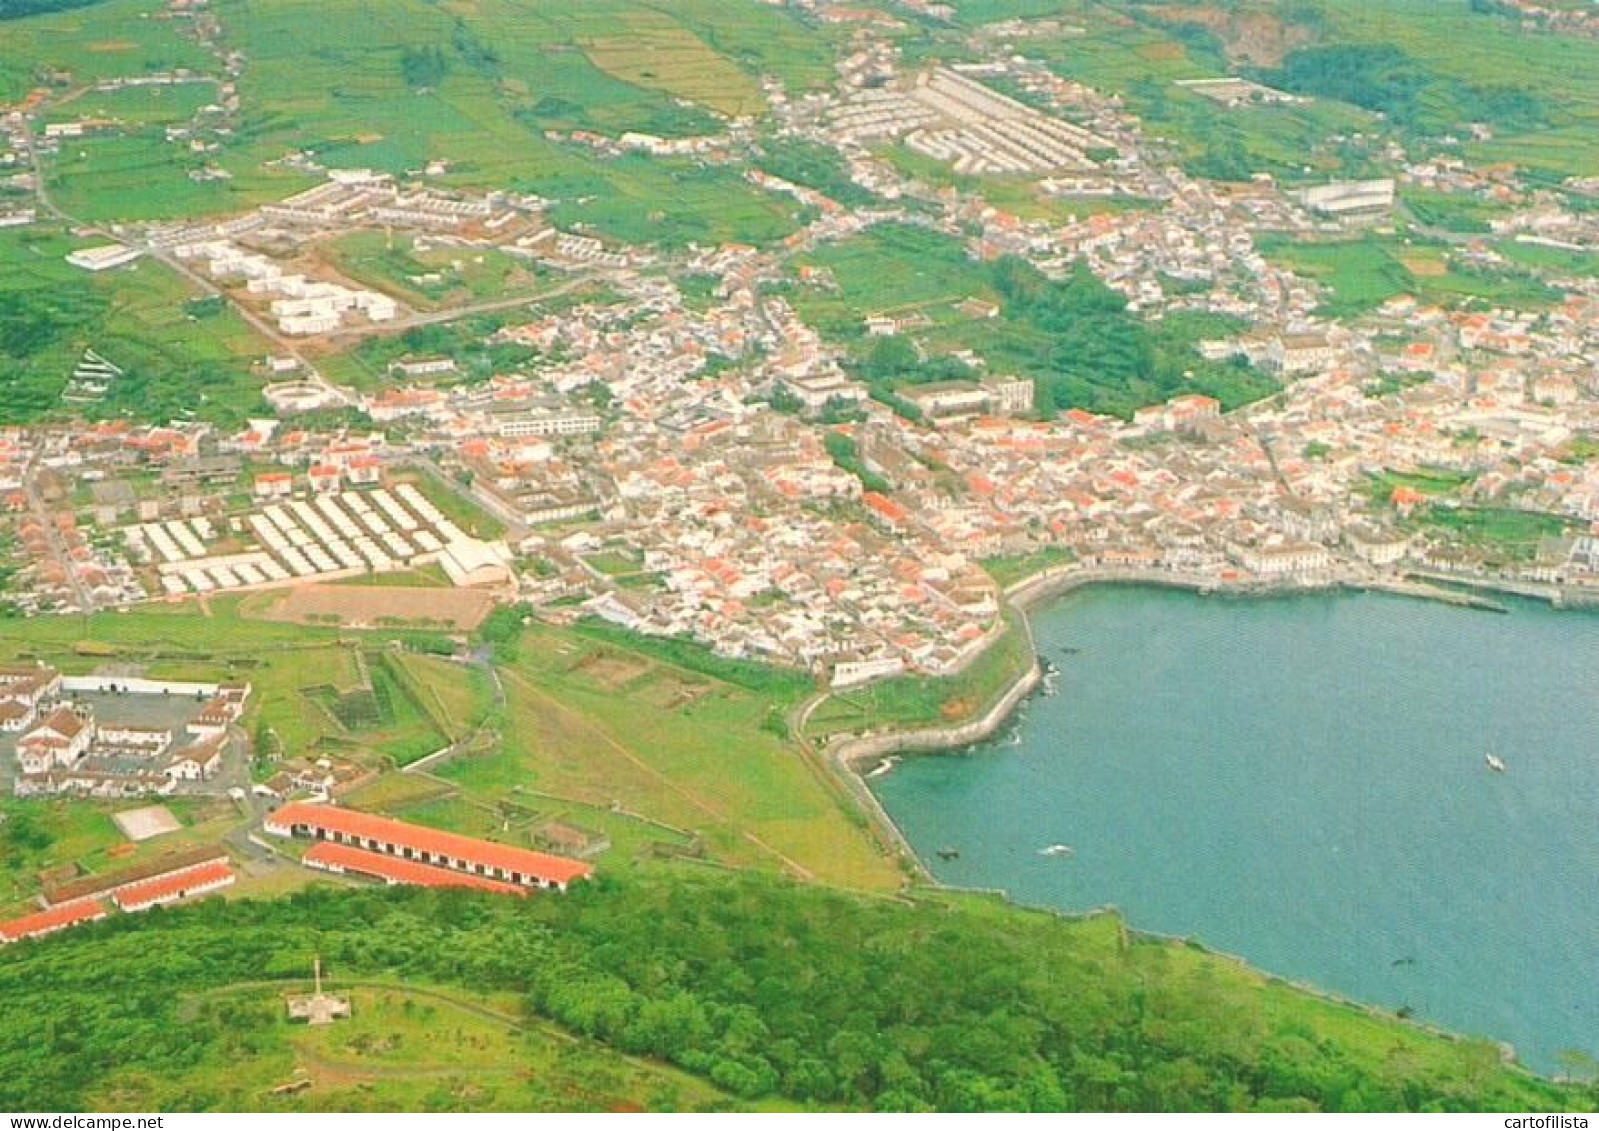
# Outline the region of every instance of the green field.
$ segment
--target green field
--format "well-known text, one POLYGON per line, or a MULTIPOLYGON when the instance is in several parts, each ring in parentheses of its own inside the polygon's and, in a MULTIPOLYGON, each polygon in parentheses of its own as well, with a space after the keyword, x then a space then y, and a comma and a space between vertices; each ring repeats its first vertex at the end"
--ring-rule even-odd
POLYGON ((197 297, 187 283, 163 266, 147 259, 94 276, 65 262, 66 253, 98 241, 77 240, 47 227, 0 231, 0 423, 23 423, 60 410, 60 396, 85 348, 91 348, 127 371, 104 400, 77 407, 89 416, 127 415, 164 421, 191 416, 233 425, 266 409, 249 366, 269 353, 270 346, 231 310, 192 312, 188 304, 197 297))
MULTIPOLYGON (((449 181, 466 188, 532 190, 564 202, 562 216, 629 240, 765 241, 793 231, 792 202, 774 201, 744 184, 735 172, 673 162, 605 161, 584 147, 550 142, 545 130, 583 128, 617 135, 630 129, 671 136, 719 130, 719 115, 765 112, 756 79, 771 73, 800 88, 826 80, 832 71, 829 39, 779 10, 753 3, 732 7, 696 0, 657 10, 631 0, 607 0, 567 8, 502 0, 443 5, 416 0, 324 4, 309 0, 221 0, 213 7, 230 43, 251 61, 240 81, 242 120, 218 152, 204 157, 232 174, 232 180, 197 183, 187 176, 203 159, 161 138, 159 125, 175 118, 188 96, 173 94, 167 111, 141 105, 133 94, 87 95, 55 113, 65 117, 103 105, 127 130, 67 143, 48 171, 61 207, 86 220, 141 220, 233 212, 292 193, 308 183, 301 175, 262 168, 291 150, 310 149, 331 166, 369 166, 400 174, 441 158, 451 163, 449 181)), ((214 74, 216 62, 179 34, 154 0, 112 0, 88 12, 68 12, 0 24, 0 96, 21 97, 33 79, 26 67, 59 66, 81 80, 135 75, 180 64, 214 74)))
POLYGON ((1029 553, 994 557, 982 559, 980 565, 1002 589, 1050 569, 1068 564, 1076 560, 1075 555, 1066 548, 1053 546, 1029 553))
POLYGON ((112 821, 112 814, 135 806, 131 803, 68 801, 31 802, 5 798, 0 805, 0 907, 18 915, 37 908, 25 902, 37 893, 44 876, 61 869, 93 874, 123 869, 182 847, 212 843, 237 822, 237 814, 230 802, 172 800, 164 802, 183 825, 179 831, 141 843, 129 842, 112 821))
POLYGON ((0 23, 0 104, 19 100, 34 86, 41 68, 69 70, 74 81, 87 82, 184 67, 208 73, 213 61, 202 49, 179 35, 175 21, 149 18, 160 6, 152 0, 112 0, 84 8, 0 23))
POLYGON ((1258 244, 1267 258, 1326 286, 1330 293, 1321 309, 1331 317, 1348 317, 1360 315, 1399 295, 1411 295, 1424 302, 1452 305, 1476 300, 1486 304, 1537 309, 1557 303, 1561 293, 1520 271, 1493 272, 1454 266, 1445 253, 1435 246, 1373 235, 1355 239, 1326 242, 1296 242, 1283 238, 1262 239, 1258 244))
MULTIPOLYGON (((268 734, 293 757, 320 752, 361 759, 409 761, 444 745, 446 724, 434 720, 432 699, 420 699, 391 667, 398 661, 369 636, 347 639, 336 629, 298 626, 251 619, 246 613, 260 598, 223 598, 209 602, 205 613, 195 603, 153 606, 89 617, 39 619, 10 625, 0 643, 0 655, 35 657, 69 672, 87 671, 109 659, 143 665, 152 675, 175 678, 248 680, 255 688, 242 725, 258 739, 268 734), (81 649, 83 641, 94 641, 98 655, 89 658, 81 649), (371 686, 360 675, 364 663, 371 686)), ((442 665, 428 677, 453 686, 442 692, 456 702, 473 677, 464 669, 442 665)))
POLYGON ((1389 44, 1402 50, 1433 78, 1421 91, 1423 123, 1444 132, 1473 115, 1462 103, 1462 90, 1516 88, 1545 103, 1547 123, 1499 129, 1491 141, 1469 143, 1465 148, 1468 158, 1479 161, 1509 161, 1531 169, 1559 175, 1591 176, 1599 172, 1599 152, 1592 143, 1599 128, 1599 42, 1575 37, 1516 30, 1502 17, 1473 13, 1469 4, 1440 4, 1427 0, 1317 0, 1332 22, 1325 37, 1342 42, 1389 44))
POLYGON ((364 285, 388 293, 421 310, 438 310, 489 300, 510 298, 549 286, 556 278, 553 273, 496 249, 418 248, 416 239, 363 230, 336 238, 325 250, 328 261, 343 274, 364 285))
POLYGON ((437 772, 472 799, 495 803, 521 792, 535 792, 595 807, 618 807, 701 837, 717 859, 855 887, 891 887, 900 879, 896 864, 874 846, 856 814, 841 800, 831 779, 772 730, 797 697, 757 691, 604 639, 537 626, 515 634, 498 667, 507 702, 499 743, 484 752, 451 760, 437 772))
POLYGON ((1434 505, 1421 512, 1414 521, 1424 531, 1480 552, 1488 565, 1524 564, 1534 560, 1542 542, 1570 532, 1573 524, 1561 516, 1508 508, 1434 505))
MULTIPOLYGON (((52 879, 117 870, 180 846, 229 844, 242 875, 227 897, 99 923, 0 951, 0 1107, 16 1110, 1587 1110, 1599 1092, 1523 1074, 1486 1040, 1456 1039, 1293 987, 1195 945, 1140 937, 1113 914, 1062 918, 933 886, 828 762, 827 744, 853 734, 950 726, 983 716, 1037 661, 1021 611, 1007 607, 993 643, 953 676, 892 678, 833 692, 815 672, 727 657, 686 638, 640 637, 573 609, 500 606, 472 633, 278 622, 279 592, 147 604, 93 615, 0 619, 0 658, 186 679, 248 680, 254 781, 278 772, 276 757, 337 759, 364 772, 342 803, 440 829, 591 858, 597 875, 568 894, 519 899, 382 886, 321 874, 238 847, 251 819, 229 799, 174 798, 180 832, 134 846, 112 824, 123 803, 0 800, 0 918, 23 912, 52 879), (355 1006, 351 1020, 315 1031, 287 1021, 282 995, 302 989, 315 955, 355 1006)), ((1022 55, 1111 97, 1142 121, 1141 163, 1227 183, 1266 173, 1283 186, 1397 173, 1398 156, 1514 165, 1468 193, 1400 185, 1401 207, 1380 229, 1316 239, 1259 233, 1261 254, 1326 289, 1321 315, 1355 320, 1400 294, 1454 308, 1552 308, 1562 279, 1599 273, 1599 253, 1520 243, 1492 228, 1511 208, 1547 202, 1592 209, 1562 178, 1599 175, 1599 41, 1525 31, 1492 0, 953 0, 950 18, 901 3, 861 5, 890 18, 868 29, 826 5, 759 0, 210 0, 220 55, 167 0, 105 0, 17 19, 0 0, 0 111, 22 108, 42 179, 0 185, 0 203, 38 203, 38 222, 0 231, 0 426, 108 418, 208 421, 221 436, 266 411, 259 361, 276 350, 241 317, 153 258, 93 275, 65 262, 69 251, 144 234, 117 226, 233 217, 319 182, 303 160, 457 190, 541 196, 554 226, 648 249, 639 275, 677 281, 692 310, 714 310, 722 277, 693 254, 730 243, 759 246, 756 285, 783 297, 880 401, 913 418, 907 387, 986 373, 1030 378, 1039 418, 1078 408, 1120 416, 1186 391, 1211 394, 1232 410, 1279 389, 1247 363, 1204 361, 1195 343, 1265 329, 1234 317, 1132 306, 1080 257, 993 255, 976 210, 945 209, 957 190, 1031 223, 1166 206, 1161 200, 1050 198, 1033 177, 969 176, 889 140, 874 155, 944 196, 910 193, 892 220, 787 244, 819 211, 748 180, 755 168, 811 187, 850 209, 891 206, 849 179, 844 152, 804 136, 805 94, 838 88, 839 62, 869 43, 888 43, 904 69, 1022 55), (1299 102, 1223 108, 1177 83, 1240 74, 1305 95, 1299 102), (86 348, 128 370, 102 401, 64 404, 63 389, 86 348), (731 135, 701 156, 654 157, 607 144, 629 130, 671 138, 731 135), (96 92, 96 83, 182 68, 202 82, 96 92), (34 145, 50 123, 103 118, 89 135, 34 145), (201 109, 229 98, 221 53, 240 54, 237 113, 201 109), (1044 34, 980 26, 1011 18, 1056 20, 1044 34), (886 338, 865 330, 875 313, 913 323, 886 338), (775 79, 799 118, 768 113, 775 79), (1498 270, 1472 265, 1480 247, 1505 256, 1498 270)), ((399 359, 451 357, 441 388, 586 361, 579 352, 493 341, 500 329, 633 295, 630 278, 534 265, 462 226, 459 239, 349 230, 303 250, 300 266, 384 291, 433 320, 306 343, 323 376, 366 393, 390 386, 399 359)), ((1372 468, 1356 491, 1398 529, 1487 569, 1523 567, 1580 529, 1564 518, 1478 497, 1467 473, 1372 468)), ((455 524, 485 540, 512 535, 458 483, 419 470, 409 476, 455 524)), ((608 586, 662 586, 641 555, 616 538, 580 559, 608 586)), ((891 488, 860 461, 854 411, 827 414, 821 450, 870 488, 891 488)), ((979 562, 1000 588, 1073 560, 1068 550, 1044 549, 979 562)), ((926 430, 914 450, 936 491, 964 492, 926 430)), ((154 462, 119 472, 140 502, 171 494, 154 462)), ((438 565, 348 585, 444 586, 438 565)), ((84 513, 106 488, 63 474, 62 498, 84 513)), ((261 461, 218 490, 236 516, 261 461)), ((0 583, 22 559, 20 540, 0 531, 0 583)), ((1599 441, 1581 434, 1555 456, 1593 459, 1599 441)), ((314 426, 364 426, 351 408, 310 418, 314 426)), ((570 563, 553 547, 532 569, 545 579, 570 563)), ((828 515, 857 522, 859 504, 830 501, 828 515)), ((798 410, 755 384, 736 394, 798 410)), ((238 240, 267 249, 278 235, 259 228, 238 240)), ((1036 104, 1016 78, 995 88, 1036 104)))
POLYGON ((666 93, 732 117, 760 114, 765 101, 752 78, 664 13, 637 11, 622 14, 619 25, 580 41, 586 56, 598 69, 628 84, 666 93))
POLYGON ((137 86, 105 91, 89 90, 79 97, 53 104, 43 116, 44 122, 58 122, 84 118, 110 119, 123 126, 142 125, 180 125, 187 122, 204 106, 216 101, 218 85, 213 81, 170 85, 137 86))
POLYGON ((175 678, 247 678, 255 688, 243 725, 248 732, 294 756, 323 753, 370 764, 405 764, 484 727, 483 741, 438 771, 470 801, 492 806, 537 793, 584 809, 621 809, 668 825, 667 843, 700 837, 714 858, 860 888, 893 887, 901 877, 897 864, 879 849, 831 779, 773 731, 810 682, 766 674, 741 686, 738 667, 706 673, 596 636, 538 626, 506 636, 497 666, 506 701, 497 706, 484 671, 426 656, 385 651, 375 632, 348 639, 336 629, 292 626, 248 618, 254 600, 213 599, 205 616, 194 603, 85 617, 20 622, 0 643, 0 659, 27 655, 79 672, 111 659, 175 678), (84 640, 94 640, 103 656, 79 655, 84 640))

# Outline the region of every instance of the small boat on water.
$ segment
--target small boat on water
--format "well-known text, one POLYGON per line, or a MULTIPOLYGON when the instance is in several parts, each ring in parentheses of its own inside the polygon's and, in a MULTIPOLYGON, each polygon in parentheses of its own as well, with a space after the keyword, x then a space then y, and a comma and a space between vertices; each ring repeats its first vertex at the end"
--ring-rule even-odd
POLYGON ((940 859, 947 861, 957 859, 961 856, 958 849, 946 846, 937 850, 937 854, 940 859))
POLYGON ((1486 756, 1486 763, 1488 768, 1492 771, 1501 773, 1505 772, 1507 768, 1506 764, 1502 759, 1490 752, 1486 756))
POLYGON ((880 761, 864 776, 869 779, 882 776, 892 771, 900 763, 900 758, 896 756, 890 756, 880 761))
POLYGON ((1039 855, 1047 857, 1069 857, 1073 855, 1074 851, 1071 847, 1064 844, 1056 843, 1045 847, 1039 850, 1039 855))

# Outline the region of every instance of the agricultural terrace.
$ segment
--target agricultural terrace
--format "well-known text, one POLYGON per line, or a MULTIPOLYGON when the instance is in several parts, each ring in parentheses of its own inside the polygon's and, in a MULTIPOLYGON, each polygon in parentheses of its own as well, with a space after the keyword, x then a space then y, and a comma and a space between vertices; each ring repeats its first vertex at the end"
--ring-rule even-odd
POLYGON ((109 0, 105 3, 0 23, 0 104, 20 101, 35 85, 40 67, 68 70, 76 80, 87 83, 147 72, 185 67, 204 72, 213 63, 210 54, 180 35, 174 21, 149 17, 163 6, 151 0, 109 0))
POLYGON ((751 116, 765 107, 761 92, 749 76, 664 14, 633 12, 625 16, 620 31, 579 41, 589 60, 603 72, 630 84, 664 92, 731 117, 751 116))

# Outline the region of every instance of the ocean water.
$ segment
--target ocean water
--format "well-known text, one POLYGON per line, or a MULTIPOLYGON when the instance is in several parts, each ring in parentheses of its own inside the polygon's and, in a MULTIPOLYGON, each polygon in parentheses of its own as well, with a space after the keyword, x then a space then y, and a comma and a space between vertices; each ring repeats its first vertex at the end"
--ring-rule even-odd
POLYGON ((1115 905, 1135 928, 1193 937, 1270 972, 1513 1045, 1525 1064, 1551 1072, 1562 1048, 1599 1053, 1599 616, 1516 602, 1507 616, 1379 594, 1241 600, 1143 588, 1102 587, 1075 593, 1034 617, 1040 654, 1060 669, 1056 695, 1031 699, 1011 732, 962 755, 915 757, 869 784, 941 881, 1005 889, 1017 901, 1075 911, 1115 905), (1489 751, 1508 763, 1505 774, 1488 771, 1489 751), (1072 854, 1044 857, 1039 850, 1058 842, 1072 854))

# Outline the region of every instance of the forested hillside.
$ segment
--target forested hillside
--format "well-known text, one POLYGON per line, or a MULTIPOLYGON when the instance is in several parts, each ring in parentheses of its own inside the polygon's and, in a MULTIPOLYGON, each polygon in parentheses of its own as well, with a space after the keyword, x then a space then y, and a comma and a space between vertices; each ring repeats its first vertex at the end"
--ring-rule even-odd
POLYGON ((214 902, 98 924, 0 954, 0 1108, 78 1108, 115 1095, 121 1104, 160 1108, 257 1108, 272 1102, 244 1085, 256 1060, 277 1055, 288 1031, 274 979, 304 979, 312 954, 320 954, 335 983, 391 974, 410 986, 517 995, 525 1010, 627 1054, 666 1061, 708 1081, 735 1103, 890 1109, 1544 1109, 1592 1102, 1503 1065, 1491 1044, 1458 1042, 1307 995, 1191 948, 1129 937, 1112 916, 1074 922, 977 901, 868 899, 760 877, 675 871, 600 882, 566 897, 523 901, 415 891, 310 891, 281 902, 214 902), (251 996, 215 995, 234 985, 261 987, 251 996))

